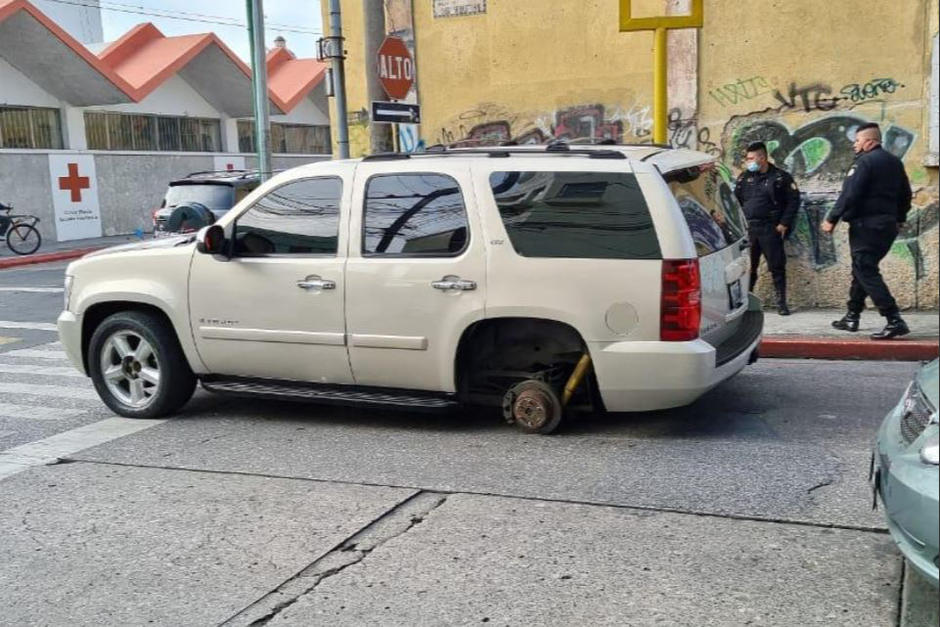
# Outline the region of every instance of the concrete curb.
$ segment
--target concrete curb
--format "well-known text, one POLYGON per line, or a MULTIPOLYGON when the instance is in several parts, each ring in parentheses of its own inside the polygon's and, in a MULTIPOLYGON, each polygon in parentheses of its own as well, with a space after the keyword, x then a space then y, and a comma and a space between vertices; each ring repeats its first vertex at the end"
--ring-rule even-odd
POLYGON ((800 358, 842 360, 924 361, 935 359, 940 351, 940 339, 921 340, 909 340, 901 339, 885 341, 875 341, 866 337, 855 339, 840 339, 825 337, 797 336, 765 337, 760 344, 759 355, 763 358, 800 358))
POLYGON ((10 268, 28 265, 62 261, 80 258, 86 254, 100 250, 105 247, 96 247, 92 248, 86 248, 60 251, 42 254, 37 254, 13 257, 8 257, 0 258, 0 270, 10 268))

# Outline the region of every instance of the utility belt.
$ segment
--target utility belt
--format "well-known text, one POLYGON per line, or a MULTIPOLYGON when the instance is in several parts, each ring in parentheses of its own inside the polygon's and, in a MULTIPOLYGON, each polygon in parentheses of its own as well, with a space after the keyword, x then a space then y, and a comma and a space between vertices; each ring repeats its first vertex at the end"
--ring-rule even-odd
POLYGON ((769 224, 776 225, 780 222, 781 214, 779 211, 770 211, 766 217, 752 218, 746 218, 749 225, 759 226, 769 224))

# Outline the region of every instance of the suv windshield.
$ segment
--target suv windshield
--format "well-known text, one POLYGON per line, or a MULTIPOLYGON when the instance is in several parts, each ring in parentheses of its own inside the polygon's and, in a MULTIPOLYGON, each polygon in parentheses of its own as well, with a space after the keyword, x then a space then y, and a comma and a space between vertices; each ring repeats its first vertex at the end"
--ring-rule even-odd
POLYGON ((633 259, 653 259, 661 257, 660 246, 646 202, 634 174, 615 172, 591 172, 512 171, 492 173, 490 177, 491 190, 510 241, 518 254, 528 257, 633 259))
POLYGON ((723 249, 744 237, 746 233, 745 221, 740 206, 734 196, 731 187, 713 163, 668 172, 663 175, 681 210, 692 236, 698 256, 705 256, 723 249))
POLYGON ((199 202, 211 210, 222 211, 230 209, 234 205, 233 194, 234 188, 229 185, 203 184, 178 184, 169 186, 164 201, 164 207, 171 207, 190 202, 199 202))

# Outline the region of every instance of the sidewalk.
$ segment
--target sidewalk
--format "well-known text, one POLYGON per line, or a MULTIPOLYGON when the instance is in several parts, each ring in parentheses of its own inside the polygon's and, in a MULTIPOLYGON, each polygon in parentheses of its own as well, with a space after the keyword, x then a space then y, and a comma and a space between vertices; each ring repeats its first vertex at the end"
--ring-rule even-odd
MULTIPOLYGON (((142 240, 136 234, 124 235, 59 242, 43 242, 39 250, 31 255, 17 255, 10 251, 4 242, 0 242, 0 270, 9 268, 42 263, 65 261, 76 259, 88 253, 102 248, 134 242, 142 240)), ((144 234, 142 239, 149 239, 150 235, 144 234)))
POLYGON ((929 360, 937 357, 940 343, 940 312, 934 311, 901 312, 912 333, 899 339, 885 341, 870 340, 870 334, 882 329, 886 321, 875 311, 870 310, 863 313, 858 333, 843 332, 832 328, 831 322, 841 317, 845 311, 820 309, 796 310, 790 317, 779 316, 774 309, 765 310, 764 338, 759 351, 761 357, 786 357, 828 359, 859 359, 908 361, 929 360))

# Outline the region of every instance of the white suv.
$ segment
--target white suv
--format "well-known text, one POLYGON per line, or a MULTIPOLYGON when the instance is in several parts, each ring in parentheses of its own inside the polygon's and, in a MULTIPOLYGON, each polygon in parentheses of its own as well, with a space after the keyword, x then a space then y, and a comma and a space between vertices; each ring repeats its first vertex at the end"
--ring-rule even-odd
POLYGON ((108 249, 70 264, 66 278, 66 308, 57 321, 62 342, 75 365, 91 377, 103 401, 120 416, 149 418, 174 413, 192 396, 197 379, 211 391, 282 398, 434 408, 473 403, 501 407, 505 418, 531 433, 554 431, 566 410, 584 408, 612 411, 652 410, 685 405, 756 359, 763 323, 760 303, 748 290, 745 222, 726 179, 710 155, 655 146, 572 146, 558 144, 384 155, 300 166, 271 178, 200 234, 108 249))

